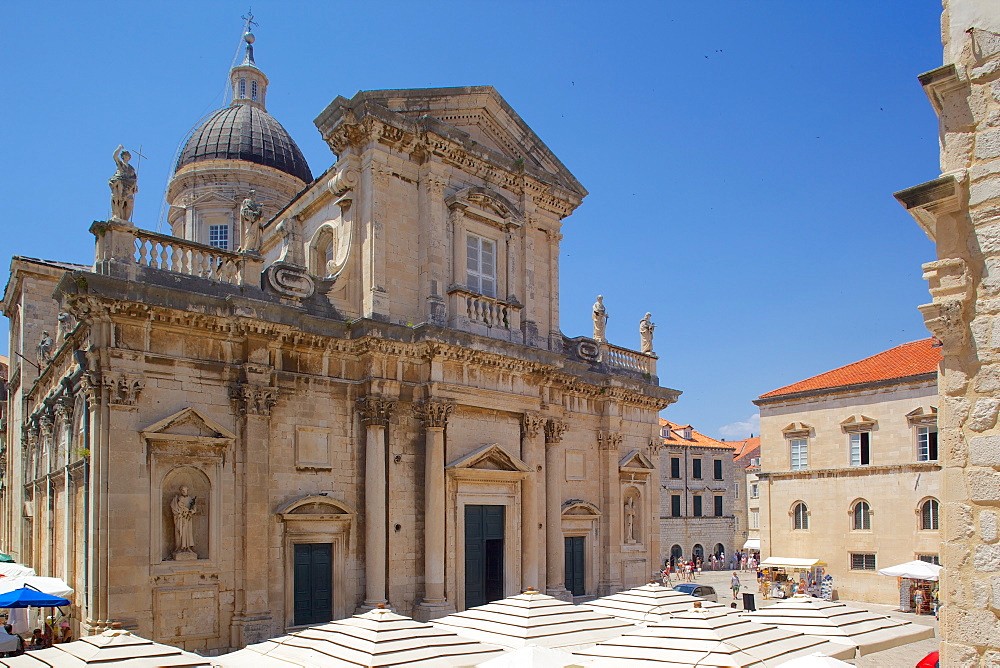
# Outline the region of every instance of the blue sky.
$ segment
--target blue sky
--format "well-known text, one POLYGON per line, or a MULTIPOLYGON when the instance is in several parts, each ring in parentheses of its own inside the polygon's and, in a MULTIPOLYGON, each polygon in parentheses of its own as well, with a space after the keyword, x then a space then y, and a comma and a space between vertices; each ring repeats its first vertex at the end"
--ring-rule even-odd
MULTIPOLYGON (((751 400, 761 393, 927 335, 915 306, 929 300, 919 265, 935 258, 932 245, 890 193, 937 177, 937 122, 915 76, 940 65, 939 3, 934 0, 742 2, 264 2, 256 1, 257 63, 271 78, 267 107, 299 143, 316 174, 333 162, 311 121, 334 97, 368 89, 493 84, 591 193, 564 225, 561 272, 561 328, 570 337, 590 333, 590 307, 598 293, 605 295, 611 342, 638 349, 638 319, 653 312, 661 384, 685 392, 663 415, 713 436, 739 437, 755 430, 751 400)), ((4 253, 88 263, 94 258, 90 222, 107 217, 113 147, 143 148, 135 224, 157 230, 163 193, 177 147, 198 119, 221 104, 230 64, 239 45, 245 3, 206 2, 13 3, 5 9, 6 27, 0 50, 7 71, 0 131, 7 158, 0 167, 0 191, 4 205, 4 253)))

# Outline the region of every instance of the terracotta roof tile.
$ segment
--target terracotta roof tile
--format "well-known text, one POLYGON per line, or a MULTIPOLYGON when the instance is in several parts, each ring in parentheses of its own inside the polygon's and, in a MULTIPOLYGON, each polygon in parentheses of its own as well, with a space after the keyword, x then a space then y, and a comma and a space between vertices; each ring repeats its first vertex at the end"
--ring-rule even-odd
POLYGON ((691 428, 690 425, 682 425, 660 418, 659 423, 661 427, 669 427, 671 431, 671 438, 663 438, 663 444, 690 445, 701 447, 710 447, 732 449, 735 445, 726 442, 713 439, 691 428), (691 439, 687 439, 683 438, 683 431, 686 429, 691 429, 691 439))
POLYGON ((800 392, 846 386, 909 377, 936 372, 941 359, 940 347, 931 347, 935 339, 929 338, 904 344, 864 359, 760 395, 759 399, 763 399, 800 392))
POLYGON ((760 450, 760 436, 745 439, 739 443, 734 453, 734 460, 738 462, 745 459, 748 460, 753 457, 759 456, 760 450))

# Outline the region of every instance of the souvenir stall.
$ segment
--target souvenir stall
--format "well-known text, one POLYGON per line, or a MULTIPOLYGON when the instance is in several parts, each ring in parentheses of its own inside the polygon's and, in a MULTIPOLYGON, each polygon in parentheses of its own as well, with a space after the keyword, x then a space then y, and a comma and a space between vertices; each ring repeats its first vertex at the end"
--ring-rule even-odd
POLYGON ((936 614, 938 603, 938 583, 942 566, 918 560, 878 570, 878 574, 897 578, 899 590, 899 609, 903 612, 913 612, 919 615, 924 614, 936 614))
POLYGON ((760 591, 765 599, 778 598, 778 599, 789 598, 796 594, 804 594, 828 600, 832 599, 833 577, 825 572, 826 564, 818 559, 775 557, 771 556, 760 563, 760 570, 763 574, 760 584, 760 591))

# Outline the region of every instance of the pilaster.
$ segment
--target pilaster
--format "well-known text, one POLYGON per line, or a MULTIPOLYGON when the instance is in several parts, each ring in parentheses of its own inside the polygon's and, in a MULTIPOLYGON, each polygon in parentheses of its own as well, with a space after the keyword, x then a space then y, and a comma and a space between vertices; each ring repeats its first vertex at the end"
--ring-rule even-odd
POLYGON ((364 550, 365 572, 365 599, 360 611, 365 611, 389 604, 386 597, 388 528, 387 507, 387 461, 386 432, 391 415, 396 406, 396 402, 377 396, 367 396, 357 400, 356 405, 365 433, 365 546, 364 550))
POLYGON ((560 446, 563 436, 569 424, 550 418, 545 424, 546 458, 546 563, 547 577, 546 594, 567 601, 572 601, 572 596, 565 586, 565 546, 562 528, 562 481, 565 477, 565 464, 564 449, 560 446))
POLYGON ((533 589, 541 592, 546 573, 542 563, 540 546, 545 538, 543 519, 545 515, 545 491, 544 466, 545 456, 544 433, 544 419, 535 413, 524 413, 522 417, 521 436, 522 440, 521 457, 530 470, 521 484, 522 510, 522 590, 533 589))

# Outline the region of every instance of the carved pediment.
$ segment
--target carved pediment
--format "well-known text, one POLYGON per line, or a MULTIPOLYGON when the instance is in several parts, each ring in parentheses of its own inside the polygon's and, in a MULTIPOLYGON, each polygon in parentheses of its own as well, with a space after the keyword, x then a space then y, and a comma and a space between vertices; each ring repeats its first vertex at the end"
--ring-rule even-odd
POLYGON ((444 200, 449 208, 460 207, 465 208, 474 213, 478 212, 484 217, 491 219, 498 219, 503 222, 519 224, 523 221, 523 217, 517 207, 505 197, 499 193, 484 187, 470 187, 459 191, 444 200))
POLYGON ((563 503, 562 515, 567 517, 590 518, 596 518, 601 516, 601 513, 595 504, 578 499, 572 499, 563 503))
POLYGON ((634 472, 650 472, 655 470, 655 466, 649 458, 639 450, 633 450, 620 459, 619 466, 620 470, 634 472))
POLYGON ((354 509, 342 501, 323 495, 312 495, 297 499, 287 504, 277 512, 285 520, 338 519, 350 520, 357 514, 354 509))
POLYGON ((447 469, 454 471, 468 470, 479 471, 492 471, 516 473, 527 473, 532 470, 525 463, 498 444, 494 443, 485 445, 449 465, 447 469))
POLYGON ((221 424, 192 407, 188 407, 164 419, 149 426, 140 432, 147 440, 213 441, 223 441, 230 442, 236 439, 235 434, 221 424))
POLYGON ((842 430, 847 433, 852 433, 872 431, 877 424, 877 420, 863 415, 853 415, 840 423, 842 430))
POLYGON ((912 426, 935 426, 937 423, 937 408, 933 406, 922 406, 906 414, 907 422, 912 426))
POLYGON ((812 426, 799 422, 793 422, 781 430, 785 438, 792 439, 809 438, 812 433, 812 426))

